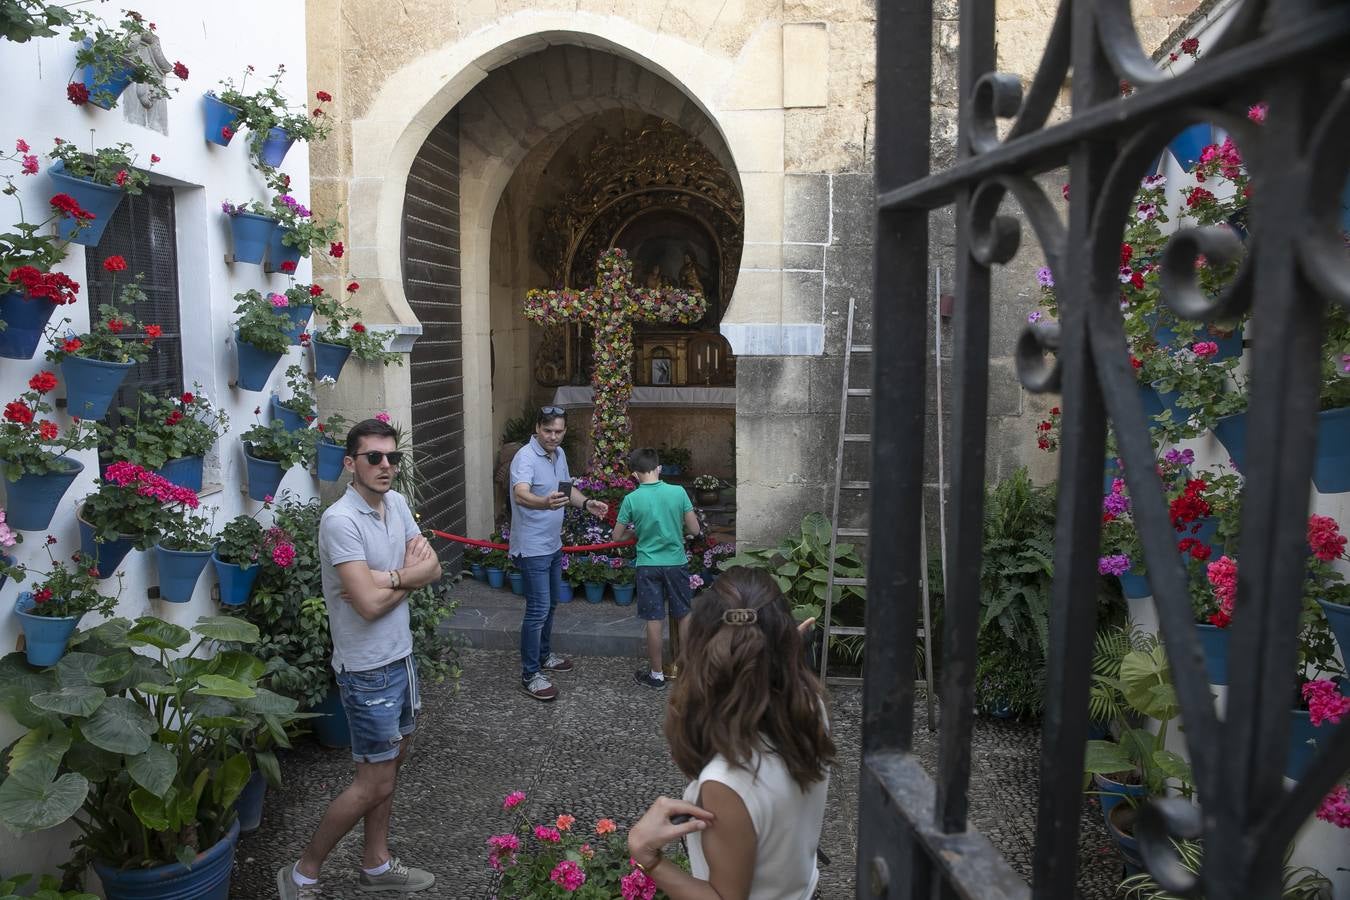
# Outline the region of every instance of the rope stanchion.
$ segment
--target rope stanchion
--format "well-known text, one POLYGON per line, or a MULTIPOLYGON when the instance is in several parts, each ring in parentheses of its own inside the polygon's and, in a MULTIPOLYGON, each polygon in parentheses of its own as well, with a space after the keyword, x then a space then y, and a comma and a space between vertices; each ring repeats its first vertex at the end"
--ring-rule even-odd
MULTIPOLYGON (((467 545, 498 550, 509 550, 508 544, 470 538, 432 529, 432 534, 438 537, 467 545)), ((571 553, 582 552, 591 552, 601 550, 635 546, 637 540, 631 539, 626 541, 601 543, 597 544, 565 546, 561 548, 563 552, 571 553)))

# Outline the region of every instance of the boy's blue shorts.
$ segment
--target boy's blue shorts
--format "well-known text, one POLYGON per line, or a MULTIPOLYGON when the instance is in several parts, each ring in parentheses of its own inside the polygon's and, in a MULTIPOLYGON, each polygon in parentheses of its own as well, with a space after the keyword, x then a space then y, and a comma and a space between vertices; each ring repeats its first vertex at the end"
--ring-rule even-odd
POLYGON ((636 595, 639 617, 645 620, 660 620, 665 618, 667 607, 674 618, 681 619, 688 615, 692 598, 692 591, 689 584, 689 573, 684 566, 639 566, 636 572, 636 595))
POLYGON ((415 715, 420 706, 415 665, 411 655, 373 670, 340 672, 336 676, 351 735, 353 759, 363 763, 378 763, 395 759, 399 754, 401 742, 415 731, 415 715))

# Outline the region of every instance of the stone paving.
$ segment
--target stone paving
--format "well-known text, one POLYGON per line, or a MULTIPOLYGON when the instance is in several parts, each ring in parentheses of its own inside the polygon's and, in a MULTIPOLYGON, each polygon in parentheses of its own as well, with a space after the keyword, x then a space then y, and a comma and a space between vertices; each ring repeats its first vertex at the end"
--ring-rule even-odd
MULTIPOLYGON (((402 858, 435 871, 439 883, 421 897, 484 900, 493 896, 492 873, 485 863, 485 837, 510 827, 500 801, 512 789, 527 792, 529 815, 540 819, 567 812, 588 823, 605 815, 630 824, 658 794, 680 795, 684 781, 669 759, 662 736, 663 696, 632 682, 636 658, 583 658, 576 672, 558 677, 561 696, 554 704, 537 703, 516 690, 518 657, 511 651, 465 650, 460 684, 426 685, 416 751, 404 770, 393 811, 392 844, 402 858)), ((273 897, 276 868, 296 858, 329 800, 345 787, 353 770, 349 752, 303 743, 282 758, 286 787, 268 795, 261 828, 240 841, 231 897, 250 900, 273 897)), ((1029 725, 978 719, 972 761, 971 818, 1024 875, 1028 873, 1035 814, 1037 730, 1029 725)), ((833 864, 823 869, 822 892, 828 900, 852 898, 860 709, 860 690, 833 687, 833 721, 841 755, 832 779, 822 848, 833 864)), ((1080 852, 1081 896, 1110 898, 1115 882, 1114 861, 1095 806, 1085 804, 1080 852)), ((357 898, 355 875, 360 846, 359 829, 340 844, 325 869, 324 897, 357 898)), ((936 736, 919 727, 918 752, 931 771, 936 755, 936 736)))

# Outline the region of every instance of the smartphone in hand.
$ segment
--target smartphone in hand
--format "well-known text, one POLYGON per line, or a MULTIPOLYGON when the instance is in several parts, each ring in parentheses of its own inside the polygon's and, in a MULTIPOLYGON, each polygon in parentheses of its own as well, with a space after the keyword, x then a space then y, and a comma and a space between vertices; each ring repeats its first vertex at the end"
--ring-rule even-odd
POLYGON ((569 503, 573 485, 572 481, 559 481, 557 491, 560 492, 568 499, 569 503))

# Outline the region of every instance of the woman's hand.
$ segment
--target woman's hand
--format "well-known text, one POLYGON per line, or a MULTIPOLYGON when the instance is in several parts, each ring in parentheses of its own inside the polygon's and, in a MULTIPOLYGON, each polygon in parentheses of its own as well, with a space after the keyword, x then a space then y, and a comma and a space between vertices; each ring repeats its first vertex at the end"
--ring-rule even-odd
POLYGON ((645 866, 654 864, 660 849, 694 831, 705 829, 714 819, 713 813, 687 802, 666 797, 659 797, 636 823, 628 831, 627 841, 630 855, 645 866), (672 824, 670 816, 685 815, 692 817, 680 824, 672 824))

